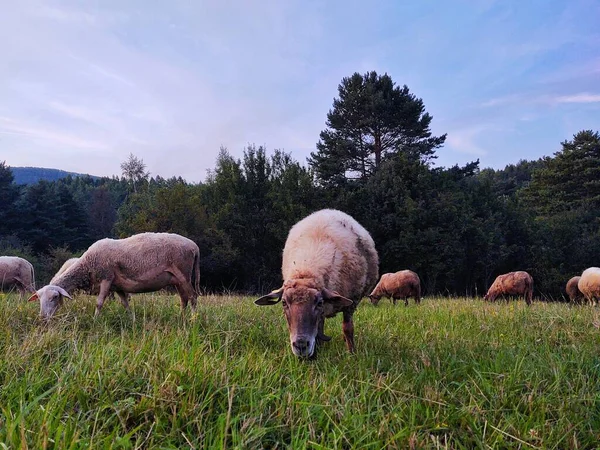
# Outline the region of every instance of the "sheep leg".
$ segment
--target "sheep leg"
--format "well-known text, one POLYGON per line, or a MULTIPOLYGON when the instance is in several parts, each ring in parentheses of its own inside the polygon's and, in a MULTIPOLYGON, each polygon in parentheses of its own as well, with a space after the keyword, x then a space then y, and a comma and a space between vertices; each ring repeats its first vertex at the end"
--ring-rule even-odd
POLYGON ((409 305, 408 298, 409 297, 404 297, 405 306, 407 307, 409 305))
POLYGON ((106 298, 110 292, 110 288, 112 283, 110 280, 103 280, 100 284, 100 288, 98 297, 97 297, 95 314, 96 318, 100 313, 106 298))
POLYGON ((118 295, 121 302, 124 308, 129 311, 130 310, 129 299, 130 295, 125 293, 121 291, 117 291, 117 295, 118 295))
POLYGON ((392 301, 394 306, 396 305, 397 301, 397 299, 396 298, 392 296, 392 301))
POLYGON ((317 339, 321 342, 326 342, 331 340, 331 337, 324 334, 324 321, 325 321, 324 317, 319 318, 318 330, 317 339))
POLYGON ((342 325, 344 338, 349 352, 353 353, 355 352, 354 335, 354 329, 352 315, 353 317, 353 312, 343 311, 343 323, 342 325))
POLYGON ((181 300, 181 307, 182 311, 186 309, 189 300, 191 300, 191 307, 194 312, 197 304, 195 292, 190 283, 186 282, 183 282, 176 285, 177 290, 181 300))
POLYGON ((176 281, 175 286, 180 297, 181 301, 181 307, 182 311, 186 309, 188 303, 191 299, 191 307, 194 312, 196 310, 197 302, 197 298, 195 290, 186 276, 178 270, 174 270, 170 273, 175 277, 176 281))

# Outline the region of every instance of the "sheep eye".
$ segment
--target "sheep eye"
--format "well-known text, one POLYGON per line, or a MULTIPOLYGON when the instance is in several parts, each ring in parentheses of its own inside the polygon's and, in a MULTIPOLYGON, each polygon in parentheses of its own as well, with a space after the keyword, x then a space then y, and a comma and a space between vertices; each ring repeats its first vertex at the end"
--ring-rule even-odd
POLYGON ((284 300, 282 300, 282 304, 284 308, 287 308, 289 306, 287 302, 284 300))

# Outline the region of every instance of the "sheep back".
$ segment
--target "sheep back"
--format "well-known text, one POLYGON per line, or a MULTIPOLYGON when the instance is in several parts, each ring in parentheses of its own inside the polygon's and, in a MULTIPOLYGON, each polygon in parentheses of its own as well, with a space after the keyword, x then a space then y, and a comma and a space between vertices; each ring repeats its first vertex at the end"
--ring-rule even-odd
POLYGON ((283 251, 282 274, 285 281, 293 279, 312 278, 316 286, 332 290, 358 303, 363 296, 367 294, 377 281, 378 275, 378 257, 373 240, 368 232, 352 217, 338 210, 325 209, 316 212, 306 217, 291 228, 283 251))

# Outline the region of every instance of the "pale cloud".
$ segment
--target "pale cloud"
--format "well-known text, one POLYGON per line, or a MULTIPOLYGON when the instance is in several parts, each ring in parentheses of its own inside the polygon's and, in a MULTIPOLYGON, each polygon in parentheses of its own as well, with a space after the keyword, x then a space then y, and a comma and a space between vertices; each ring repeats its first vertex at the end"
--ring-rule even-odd
POLYGON ((553 101, 557 103, 600 103, 600 94, 581 93, 579 94, 570 95, 562 96, 554 97, 553 101))
POLYGON ((481 125, 468 128, 458 129, 449 131, 446 141, 446 145, 452 150, 461 153, 474 156, 484 156, 488 154, 488 151, 476 142, 481 133, 487 132, 494 127, 486 125, 481 125))
POLYGON ((73 151, 84 149, 85 150, 104 150, 108 148, 104 143, 86 139, 82 137, 67 133, 62 133, 43 127, 39 127, 33 126, 28 123, 18 122, 13 119, 4 117, 0 117, 0 134, 10 134, 23 137, 37 143, 42 143, 52 145, 62 146, 66 149, 73 148, 73 151))

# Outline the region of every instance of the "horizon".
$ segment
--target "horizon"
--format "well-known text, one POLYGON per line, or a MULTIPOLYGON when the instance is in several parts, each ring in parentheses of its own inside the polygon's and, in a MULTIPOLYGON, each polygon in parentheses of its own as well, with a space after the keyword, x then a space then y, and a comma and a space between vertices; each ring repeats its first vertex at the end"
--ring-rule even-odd
POLYGON ((315 147, 342 78, 371 70, 389 74, 398 86, 406 84, 433 117, 431 128, 433 135, 449 134, 444 146, 436 151, 435 166, 451 167, 479 159, 481 168, 503 169, 507 165, 554 155, 561 143, 583 129, 597 130, 600 122, 600 32, 597 27, 600 5, 592 0, 523 2, 490 0, 455 1, 431 8, 427 3, 398 4, 389 0, 368 7, 358 2, 264 2, 257 6, 234 0, 224 3, 149 5, 136 2, 74 3, 69 0, 8 4, 0 20, 0 56, 5 63, 0 69, 0 158, 11 166, 52 168, 102 177, 120 176, 120 164, 131 153, 144 160, 151 175, 166 178, 180 176, 190 182, 204 181, 208 170, 213 168, 221 145, 237 159, 248 144, 284 150, 304 165, 315 147))

